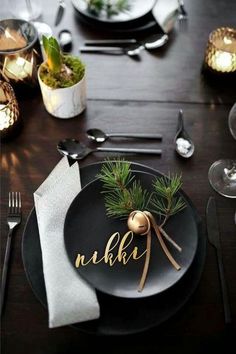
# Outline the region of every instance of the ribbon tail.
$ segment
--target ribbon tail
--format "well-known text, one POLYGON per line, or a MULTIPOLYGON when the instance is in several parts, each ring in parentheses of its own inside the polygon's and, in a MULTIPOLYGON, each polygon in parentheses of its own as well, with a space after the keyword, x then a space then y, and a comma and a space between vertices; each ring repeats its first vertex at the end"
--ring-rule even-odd
POLYGON ((151 213, 147 212, 146 214, 150 219, 153 227, 157 236, 161 246, 165 254, 173 266, 176 270, 180 270, 181 268, 181 267, 175 260, 172 256, 165 244, 164 242, 158 226, 154 218, 151 213))
POLYGON ((161 232, 162 236, 164 236, 167 241, 172 244, 172 246, 176 248, 179 252, 182 252, 182 248, 169 236, 163 228, 159 226, 160 234, 161 232))
POLYGON ((140 281, 138 289, 139 293, 140 292, 143 290, 145 283, 149 267, 151 251, 151 232, 150 229, 147 235, 146 248, 147 249, 145 261, 143 269, 143 272, 140 281))

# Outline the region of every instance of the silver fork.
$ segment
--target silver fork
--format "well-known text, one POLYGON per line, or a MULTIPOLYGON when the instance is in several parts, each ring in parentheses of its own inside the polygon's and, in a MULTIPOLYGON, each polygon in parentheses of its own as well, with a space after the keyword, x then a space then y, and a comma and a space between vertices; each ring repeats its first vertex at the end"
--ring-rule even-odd
POLYGON ((182 0, 178 0, 178 13, 179 11, 178 17, 179 21, 184 20, 185 20, 189 17, 188 16, 187 12, 185 8, 184 1, 182 0))
POLYGON ((11 249, 11 243, 13 234, 13 230, 21 223, 21 196, 20 192, 9 192, 9 207, 7 219, 7 223, 9 228, 5 253, 3 268, 2 274, 1 289, 1 316, 2 314, 2 310, 3 310, 5 294, 7 275, 11 249))
POLYGON ((185 8, 184 1, 182 0, 178 0, 178 26, 179 30, 181 33, 185 33, 187 31, 188 23, 188 16, 187 12, 185 8))

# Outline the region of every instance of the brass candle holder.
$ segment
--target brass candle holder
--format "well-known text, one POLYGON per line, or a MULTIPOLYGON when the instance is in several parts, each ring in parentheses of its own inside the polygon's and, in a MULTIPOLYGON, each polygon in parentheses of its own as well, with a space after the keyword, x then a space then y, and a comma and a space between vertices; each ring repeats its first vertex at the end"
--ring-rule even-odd
POLYGON ((13 89, 9 83, 0 80, 0 136, 2 140, 6 140, 12 137, 19 131, 19 127, 21 126, 20 121, 19 109, 17 101, 13 89))
POLYGON ((19 84, 21 85, 33 87, 37 85, 37 69, 39 64, 42 60, 40 50, 37 31, 35 27, 30 23, 26 21, 17 19, 8 19, 0 21, 0 74, 3 79, 11 84, 16 89, 19 84))
POLYGON ((227 27, 222 27, 217 29, 210 33, 206 50, 205 55, 205 61, 204 59, 205 68, 212 72, 219 74, 229 74, 236 73, 236 29, 227 27))

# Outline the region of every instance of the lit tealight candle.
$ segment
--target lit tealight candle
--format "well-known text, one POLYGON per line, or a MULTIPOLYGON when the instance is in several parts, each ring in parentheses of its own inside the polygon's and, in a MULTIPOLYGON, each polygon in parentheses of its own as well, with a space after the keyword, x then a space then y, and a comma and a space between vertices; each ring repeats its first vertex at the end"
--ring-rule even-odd
POLYGON ((12 58, 12 60, 10 56, 5 58, 4 69, 5 72, 7 72, 7 77, 11 79, 15 79, 16 81, 21 80, 32 77, 33 67, 32 63, 22 57, 18 56, 17 58, 12 58))
POLYGON ((30 23, 24 20, 12 19, 0 20, 0 70, 4 80, 14 85, 15 89, 20 83, 19 87, 27 86, 36 87, 37 79, 37 67, 41 59, 41 57, 38 52, 39 46, 36 28, 30 23))
POLYGON ((8 105, 0 104, 0 131, 9 127, 13 122, 13 118, 11 116, 10 111, 8 105))
POLYGON ((227 71, 228 68, 231 68, 231 54, 229 53, 224 52, 220 51, 217 51, 215 54, 214 62, 213 64, 216 70, 223 71, 227 71))
POLYGON ((236 72, 236 29, 224 27, 217 29, 210 34, 207 48, 205 56, 205 62, 209 68, 219 72, 225 73, 229 73, 236 72))
POLYGON ((0 80, 0 136, 3 140, 11 136, 15 133, 17 126, 19 126, 19 113, 18 104, 13 90, 10 84, 6 82, 0 80))

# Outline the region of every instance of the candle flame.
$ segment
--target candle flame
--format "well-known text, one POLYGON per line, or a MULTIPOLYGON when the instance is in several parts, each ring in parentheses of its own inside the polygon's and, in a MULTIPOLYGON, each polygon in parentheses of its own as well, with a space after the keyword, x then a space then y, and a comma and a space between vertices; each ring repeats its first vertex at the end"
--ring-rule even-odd
POLYGON ((232 44, 232 40, 228 37, 224 37, 223 40, 226 45, 232 44))
POLYGON ((231 68, 231 62, 232 58, 230 53, 218 51, 215 56, 215 65, 217 69, 221 71, 225 71, 230 68, 231 68))

